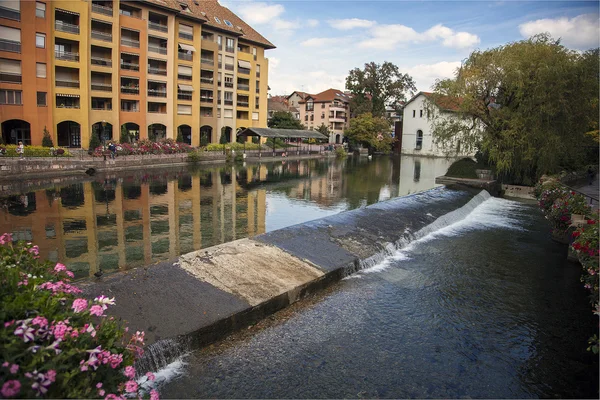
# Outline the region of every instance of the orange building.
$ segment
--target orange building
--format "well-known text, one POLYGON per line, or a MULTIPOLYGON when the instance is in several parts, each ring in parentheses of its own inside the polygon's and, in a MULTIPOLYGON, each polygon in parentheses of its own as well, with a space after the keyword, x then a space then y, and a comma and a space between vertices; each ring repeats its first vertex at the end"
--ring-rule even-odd
POLYGON ((91 135, 95 132, 101 140, 176 138, 180 132, 184 141, 194 146, 218 142, 222 133, 231 141, 235 141, 235 132, 247 127, 266 127, 267 119, 268 59, 264 58, 265 50, 275 48, 271 43, 234 14, 215 0, 156 0, 130 1, 108 0, 46 0, 34 1, 0 0, 0 131, 4 143, 41 144, 44 127, 49 131, 55 145, 87 149, 91 135))

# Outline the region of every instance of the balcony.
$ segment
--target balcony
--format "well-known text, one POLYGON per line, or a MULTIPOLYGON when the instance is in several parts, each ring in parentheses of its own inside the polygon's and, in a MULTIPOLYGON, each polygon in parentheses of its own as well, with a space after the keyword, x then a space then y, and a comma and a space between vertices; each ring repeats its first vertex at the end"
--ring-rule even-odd
POLYGON ((191 53, 178 52, 178 59, 188 61, 192 61, 193 59, 193 54, 191 53))
POLYGON ((184 100, 191 101, 192 99, 192 92, 184 91, 178 91, 178 100, 184 100))
POLYGON ((178 74, 178 78, 179 80, 183 80, 192 81, 192 77, 191 75, 183 74, 178 74))
POLYGON ((249 75, 250 73, 250 69, 238 67, 238 74, 240 74, 249 75))
POLYGON ((20 73, 0 72, 0 82, 15 83, 22 83, 22 76, 20 73))
POLYGON ((64 51, 55 51, 55 57, 57 60, 70 61, 75 62, 79 62, 79 53, 64 51))
POLYGON ((112 92, 112 86, 111 84, 103 83, 98 83, 92 82, 91 85, 91 90, 98 91, 112 92))
POLYGON ((233 47, 226 46, 225 49, 226 52, 229 52, 234 53, 235 52, 235 48, 233 47))
POLYGON ((120 67, 121 69, 126 70, 135 71, 139 71, 139 64, 132 63, 126 62, 121 62, 120 67))
POLYGON ((166 114, 167 110, 166 104, 162 103, 158 103, 150 102, 148 104, 148 113, 166 114))
POLYGON ((248 84, 244 84, 238 83, 237 85, 237 89, 240 90, 249 91, 249 86, 248 84))
POLYGON ((153 67, 149 66, 148 69, 148 73, 151 74, 166 76, 167 75, 167 71, 166 68, 153 67))
POLYGON ((204 64, 214 65, 214 59, 212 58, 201 57, 201 63, 204 64))
POLYGON ((55 30, 73 34, 79 34, 80 32, 80 27, 77 25, 71 24, 63 21, 57 20, 55 22, 55 30))
POLYGON ((121 40, 121 45, 130 47, 134 48, 138 48, 140 47, 140 43, 139 40, 134 40, 136 39, 122 37, 121 40))
POLYGON ((201 83, 207 84, 211 84, 211 86, 214 82, 214 78, 210 77, 205 77, 201 76, 200 79, 201 83))
POLYGON ((228 105, 232 106, 233 104, 233 100, 231 99, 226 99, 223 101, 224 105, 228 105))
POLYGON ((13 20, 20 21, 20 11, 3 7, 0 6, 0 18, 4 18, 13 20))
POLYGON ((165 89, 150 89, 149 87, 148 92, 148 96, 153 97, 163 97, 163 98, 167 96, 167 92, 165 87, 165 89))
POLYGON ((121 93, 124 94, 129 94, 138 95, 139 93, 139 86, 128 86, 130 85, 124 86, 122 84, 121 89, 121 93))
POLYGON ((224 87, 229 88, 233 88, 234 86, 233 82, 229 82, 225 81, 224 86, 224 87))
MULTIPOLYGON (((237 106, 242 107, 249 107, 249 102, 247 101, 241 101, 239 100, 236 102, 237 106)), ((226 102, 225 104, 227 104, 226 102)))
POLYGON ((58 95, 57 94, 56 99, 57 108, 78 109, 80 108, 80 98, 66 97, 58 95))
POLYGON ((110 7, 95 3, 92 3, 92 12, 93 12, 113 17, 113 9, 110 7))
POLYGON ((157 22, 148 21, 148 27, 149 29, 167 33, 168 31, 168 27, 167 25, 163 25, 157 22))
POLYGON ((225 70, 234 71, 235 68, 233 64, 225 64, 225 70))
POLYGON ((110 59, 94 56, 91 56, 90 60, 92 65, 102 66, 107 67, 111 67, 112 65, 112 60, 110 59))
POLYGON ((179 38, 191 41, 193 41, 193 34, 185 33, 183 32, 179 32, 179 38))
POLYGON ((167 47, 160 46, 148 44, 148 51, 151 52, 152 52, 165 55, 167 54, 167 47))
POLYGON ((58 87, 77 88, 81 87, 80 86, 80 82, 79 80, 75 80, 62 78, 57 78, 54 84, 58 87))
POLYGON ((22 43, 4 39, 0 39, 0 51, 5 51, 10 52, 21 53, 21 44, 22 43))
POLYGON ((112 33, 103 32, 101 31, 91 29, 91 38, 94 39, 103 41, 112 42, 112 33))
POLYGON ((213 93, 212 91, 208 91, 202 90, 200 94, 200 101, 202 102, 209 103, 213 103, 214 101, 213 93))
POLYGON ((112 103, 111 99, 106 98, 102 98, 92 97, 91 102, 91 109, 97 111, 108 111, 112 110, 112 103))

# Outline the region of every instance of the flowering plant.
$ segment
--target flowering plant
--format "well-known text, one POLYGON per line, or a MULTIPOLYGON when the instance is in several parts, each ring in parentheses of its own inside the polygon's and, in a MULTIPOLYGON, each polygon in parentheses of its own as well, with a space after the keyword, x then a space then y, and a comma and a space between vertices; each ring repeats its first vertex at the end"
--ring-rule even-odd
MULTIPOLYGON (((129 335, 126 328, 114 318, 104 315, 107 308, 115 303, 114 298, 100 296, 90 300, 81 297, 81 290, 69 282, 74 275, 61 263, 40 262, 38 246, 22 242, 13 242, 12 235, 7 233, 0 236, 0 345, 2 349, 2 358, 0 362, 0 393, 3 398, 21 397, 26 398, 41 397, 77 398, 100 397, 111 399, 138 396, 138 385, 132 365, 135 359, 143 353, 144 332, 129 335)), ((153 390, 150 397, 157 398, 158 394, 153 390)))
POLYGON ((572 222, 571 217, 572 214, 579 214, 583 215, 590 213, 590 209, 586 204, 584 196, 575 192, 563 191, 561 196, 555 199, 555 201, 547 211, 547 217, 550 221, 554 229, 560 232, 566 232, 572 222))
MULTIPOLYGON (((188 153, 194 150, 192 146, 182 143, 178 143, 171 139, 166 139, 155 142, 145 139, 133 144, 127 143, 120 143, 117 147, 117 155, 154 155, 167 154, 188 153)), ((94 151, 92 155, 96 157, 102 157, 104 151, 103 147, 99 146, 94 151)))

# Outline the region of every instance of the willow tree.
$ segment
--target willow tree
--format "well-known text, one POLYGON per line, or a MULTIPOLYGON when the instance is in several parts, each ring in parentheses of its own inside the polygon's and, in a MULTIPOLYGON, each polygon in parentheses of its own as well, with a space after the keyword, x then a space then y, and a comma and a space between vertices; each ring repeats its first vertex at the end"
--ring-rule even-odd
POLYGON ((460 140, 462 150, 478 150, 506 181, 528 184, 532 183, 543 174, 552 173, 564 168, 573 169, 581 167, 595 157, 597 163, 597 146, 589 132, 598 131, 599 78, 598 49, 581 53, 568 49, 545 33, 525 40, 482 51, 474 51, 456 72, 455 78, 436 82, 430 108, 439 100, 451 100, 458 105, 458 112, 455 118, 438 118, 439 113, 431 112, 434 141, 443 148, 460 140))

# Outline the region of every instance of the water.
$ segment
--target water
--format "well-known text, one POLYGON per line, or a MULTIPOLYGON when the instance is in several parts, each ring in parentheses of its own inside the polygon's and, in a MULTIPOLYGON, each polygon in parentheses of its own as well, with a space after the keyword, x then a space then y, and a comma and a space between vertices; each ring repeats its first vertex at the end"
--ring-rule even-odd
POLYGON ((592 315, 586 295, 579 280, 582 268, 566 261, 566 247, 550 241, 548 226, 535 205, 492 198, 480 204, 461 220, 429 232, 375 266, 350 276, 313 301, 303 301, 251 331, 241 333, 217 345, 194 352, 161 371, 160 393, 166 398, 535 398, 541 397, 598 398, 598 358, 585 351, 587 340, 598 328, 598 321, 592 315))
POLYGON ((365 158, 352 157, 342 161, 331 159, 292 161, 192 169, 167 169, 103 175, 61 185, 40 185, 38 190, 22 193, 6 185, 0 197, 0 232, 14 232, 14 238, 38 243, 43 258, 62 262, 80 278, 89 276, 100 270, 107 272, 126 269, 172 259, 191 251, 255 235, 374 203, 386 199, 432 188, 436 176, 443 175, 449 166, 450 160, 412 157, 377 157, 370 161, 365 158))

